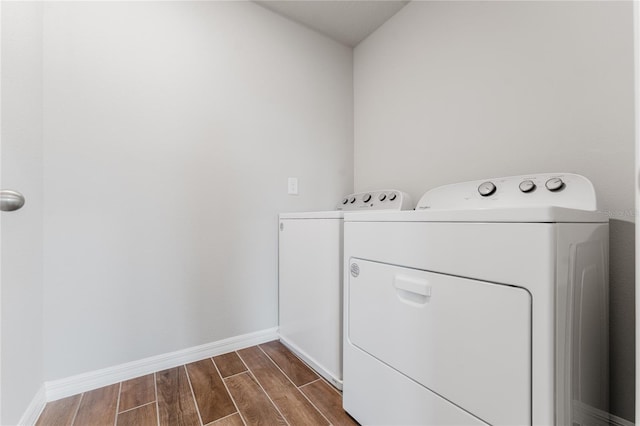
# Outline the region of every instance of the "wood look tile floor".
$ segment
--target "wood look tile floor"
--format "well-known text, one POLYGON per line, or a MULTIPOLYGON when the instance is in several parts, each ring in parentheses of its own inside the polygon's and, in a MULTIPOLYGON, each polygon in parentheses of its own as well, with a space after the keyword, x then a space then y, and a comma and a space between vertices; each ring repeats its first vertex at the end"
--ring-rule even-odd
POLYGON ((133 425, 137 426, 192 425, 196 426, 211 425, 222 426, 267 425, 358 425, 355 421, 342 410, 342 394, 326 382, 277 340, 151 374, 48 403, 37 422, 37 426, 68 426, 133 425))

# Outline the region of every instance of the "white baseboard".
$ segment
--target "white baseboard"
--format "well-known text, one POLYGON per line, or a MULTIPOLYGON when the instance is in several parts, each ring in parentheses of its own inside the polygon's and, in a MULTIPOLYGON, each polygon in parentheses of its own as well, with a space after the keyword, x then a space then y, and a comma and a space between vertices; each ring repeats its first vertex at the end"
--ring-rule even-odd
POLYGON ((277 328, 273 328, 234 337, 165 354, 155 356, 107 368, 81 374, 62 379, 45 382, 46 394, 46 401, 52 401, 137 377, 210 357, 219 355, 273 340, 278 339, 277 328))
POLYGON ((46 400, 46 392, 45 387, 46 386, 42 385, 35 395, 31 402, 23 414, 21 418, 18 423, 18 425, 23 426, 30 426, 35 425, 36 422, 43 410, 47 401, 46 400))

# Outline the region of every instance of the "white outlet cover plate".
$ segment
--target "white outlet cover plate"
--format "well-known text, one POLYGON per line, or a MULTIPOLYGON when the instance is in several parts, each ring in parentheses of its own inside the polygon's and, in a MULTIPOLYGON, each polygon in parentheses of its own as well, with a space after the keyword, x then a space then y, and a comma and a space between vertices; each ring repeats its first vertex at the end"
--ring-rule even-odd
POLYGON ((288 194, 291 195, 298 195, 298 178, 294 177, 290 177, 289 179, 288 177, 288 194))

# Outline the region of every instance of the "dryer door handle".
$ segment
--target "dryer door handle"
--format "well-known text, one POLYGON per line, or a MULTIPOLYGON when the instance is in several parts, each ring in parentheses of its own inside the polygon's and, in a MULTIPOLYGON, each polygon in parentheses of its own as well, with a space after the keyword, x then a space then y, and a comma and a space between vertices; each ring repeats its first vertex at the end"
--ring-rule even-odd
POLYGON ((426 297, 431 297, 431 287, 427 280, 409 276, 403 275, 395 275, 393 286, 398 290, 402 290, 411 293, 417 294, 426 297))

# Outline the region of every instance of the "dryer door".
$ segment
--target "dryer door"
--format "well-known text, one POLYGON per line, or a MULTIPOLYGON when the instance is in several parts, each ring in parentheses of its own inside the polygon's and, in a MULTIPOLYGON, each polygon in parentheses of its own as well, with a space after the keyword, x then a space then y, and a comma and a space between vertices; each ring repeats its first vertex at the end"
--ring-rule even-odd
POLYGON ((352 258, 350 262, 348 286, 348 338, 352 344, 458 406, 488 423, 495 425, 531 425, 531 296, 526 290, 516 287, 479 281, 352 258))

